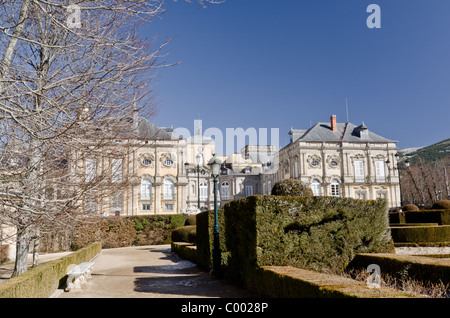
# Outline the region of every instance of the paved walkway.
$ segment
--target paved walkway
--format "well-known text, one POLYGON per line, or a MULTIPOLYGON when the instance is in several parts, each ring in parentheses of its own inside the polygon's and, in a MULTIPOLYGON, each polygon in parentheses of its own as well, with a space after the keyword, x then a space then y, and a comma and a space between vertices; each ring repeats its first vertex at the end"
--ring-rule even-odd
POLYGON ((193 263, 182 259, 176 254, 171 252, 170 245, 157 245, 155 246, 144 246, 109 249, 105 249, 94 259, 94 269, 91 278, 84 283, 81 290, 73 290, 69 292, 58 291, 53 296, 59 298, 198 298, 240 298, 255 297, 245 289, 240 288, 232 282, 224 279, 212 279, 207 271, 202 270, 193 263))

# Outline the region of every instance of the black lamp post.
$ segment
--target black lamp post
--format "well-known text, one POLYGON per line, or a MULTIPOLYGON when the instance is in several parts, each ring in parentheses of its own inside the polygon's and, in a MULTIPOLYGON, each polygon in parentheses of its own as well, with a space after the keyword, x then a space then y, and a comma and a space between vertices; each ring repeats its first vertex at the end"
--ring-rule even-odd
POLYGON ((220 173, 221 161, 214 153, 208 164, 211 168, 211 175, 214 180, 214 219, 213 242, 213 267, 210 273, 213 276, 218 277, 222 277, 223 275, 221 268, 221 252, 220 247, 218 217, 217 194, 217 185, 218 181, 217 179, 220 173))

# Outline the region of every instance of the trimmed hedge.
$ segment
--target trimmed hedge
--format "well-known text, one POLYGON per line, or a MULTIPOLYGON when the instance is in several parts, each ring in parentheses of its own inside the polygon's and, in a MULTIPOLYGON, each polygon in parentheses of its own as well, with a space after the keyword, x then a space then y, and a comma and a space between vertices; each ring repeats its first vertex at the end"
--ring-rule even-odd
POLYGON ((417 298, 411 294, 388 288, 368 288, 366 283, 357 281, 341 276, 315 272, 288 266, 276 267, 278 266, 265 266, 257 270, 259 279, 249 288, 256 293, 260 293, 267 297, 288 298, 417 298))
POLYGON ((347 198, 327 197, 293 197, 271 196, 250 196, 243 199, 230 202, 225 205, 226 248, 230 253, 228 261, 229 271, 233 278, 244 283, 249 286, 258 279, 254 271, 261 266, 290 266, 321 271, 329 271, 342 272, 357 252, 393 252, 393 246, 391 242, 388 227, 387 207, 385 200, 370 201, 347 198))
POLYGON ((271 191, 271 195, 292 196, 313 196, 313 193, 309 186, 305 184, 301 181, 297 179, 286 179, 275 183, 275 184, 271 191))
POLYGON ((172 242, 180 242, 195 243, 196 241, 196 225, 187 225, 189 226, 185 226, 179 227, 173 230, 171 236, 172 242))
POLYGON ((172 242, 171 245, 171 251, 177 254, 182 258, 190 261, 194 263, 197 263, 197 249, 195 245, 190 243, 182 242, 172 242))
MULTIPOLYGON (((212 253, 214 242, 213 229, 215 220, 214 219, 214 211, 210 210, 197 214, 196 221, 197 248, 198 264, 203 267, 208 268, 212 268, 212 253)), ((226 246, 226 231, 224 214, 224 210, 220 209, 218 212, 218 216, 220 248, 222 253, 222 266, 226 267, 227 264, 228 250, 226 246)))
POLYGON ((450 225, 443 225, 441 226, 413 226, 391 227, 391 234, 394 242, 410 242, 414 243, 429 242, 450 242, 450 225))
POLYGON ((379 264, 382 273, 387 273, 396 278, 407 275, 409 278, 426 283, 431 282, 437 284, 441 282, 445 285, 450 284, 450 265, 447 254, 447 258, 432 257, 428 255, 419 256, 415 255, 389 255, 357 254, 347 268, 348 269, 366 269, 369 264, 379 264))
POLYGON ((440 225, 450 225, 450 210, 426 210, 416 211, 394 212, 389 212, 389 222, 392 223, 437 223, 440 225))
POLYGON ((435 209, 450 209, 450 200, 440 200, 433 204, 432 208, 435 209))
POLYGON ((97 254, 101 252, 101 244, 96 242, 75 252, 53 261, 47 262, 29 270, 25 273, 16 277, 9 279, 7 282, 0 284, 0 298, 49 298, 57 288, 63 284, 64 284, 67 277, 67 267, 72 264, 78 264, 93 259, 97 254))

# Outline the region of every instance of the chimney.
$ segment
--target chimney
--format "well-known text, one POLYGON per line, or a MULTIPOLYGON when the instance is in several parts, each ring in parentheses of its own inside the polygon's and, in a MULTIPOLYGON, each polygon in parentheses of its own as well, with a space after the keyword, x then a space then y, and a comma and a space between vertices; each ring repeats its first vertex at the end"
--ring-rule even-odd
POLYGON ((330 119, 331 123, 331 127, 332 131, 337 131, 336 116, 337 115, 332 115, 330 119))

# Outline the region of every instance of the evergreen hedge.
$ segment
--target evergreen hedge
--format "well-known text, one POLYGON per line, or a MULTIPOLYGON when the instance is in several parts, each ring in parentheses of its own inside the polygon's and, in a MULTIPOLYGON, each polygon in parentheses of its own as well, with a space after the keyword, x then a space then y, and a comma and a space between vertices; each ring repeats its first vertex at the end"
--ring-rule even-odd
MULTIPOLYGON (((388 225, 388 216, 386 200, 367 201, 348 198, 325 197, 250 196, 245 198, 227 203, 224 208, 225 222, 226 247, 229 252, 228 265, 229 269, 228 273, 235 279, 242 281, 247 285, 257 280, 256 269, 262 266, 290 266, 320 271, 342 272, 357 252, 393 252, 388 225)), ((201 223, 198 217, 197 224, 201 223)))
POLYGON ((450 225, 442 225, 440 226, 433 225, 429 226, 411 226, 391 227, 392 237, 395 243, 400 242, 406 243, 406 242, 410 243, 435 242, 433 243, 446 242, 450 242, 450 225))
POLYGON ((67 277, 67 267, 72 264, 79 264, 83 262, 89 261, 94 258, 97 254, 101 252, 101 245, 98 241, 59 259, 41 264, 16 277, 10 279, 0 285, 0 298, 49 298, 59 286, 64 284, 67 277))
MULTIPOLYGON (((197 214, 196 219, 196 228, 197 250, 198 264, 203 267, 208 268, 212 268, 213 233, 214 221, 214 210, 209 210, 197 214)), ((218 220, 220 237, 220 248, 222 252, 222 265, 227 266, 227 260, 228 250, 226 246, 226 231, 224 215, 224 210, 220 209, 218 212, 218 220)))

